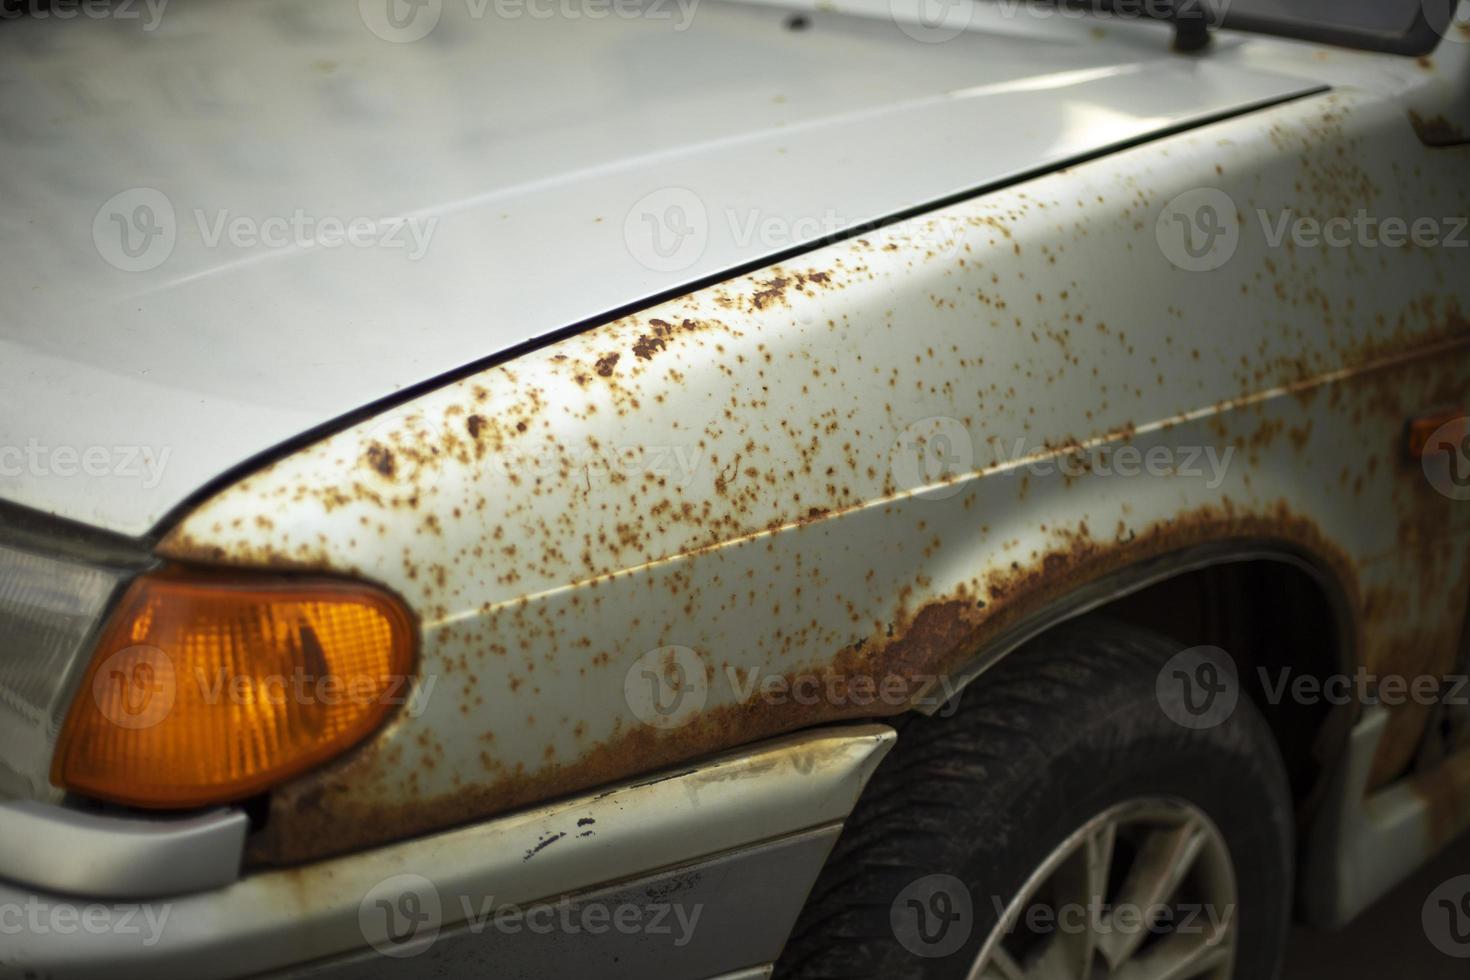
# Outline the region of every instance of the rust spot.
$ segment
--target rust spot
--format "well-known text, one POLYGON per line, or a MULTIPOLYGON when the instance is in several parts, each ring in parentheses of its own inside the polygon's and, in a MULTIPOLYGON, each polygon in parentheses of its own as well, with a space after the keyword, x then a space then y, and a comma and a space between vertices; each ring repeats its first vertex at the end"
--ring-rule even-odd
POLYGON ((656 353, 665 349, 668 343, 661 335, 645 335, 638 338, 633 347, 633 352, 636 357, 643 360, 651 360, 656 353))
POLYGON ((395 461, 393 451, 376 443, 367 448, 366 458, 369 466, 385 478, 392 479, 395 473, 395 461))
POLYGON ((605 378, 611 376, 621 356, 616 352, 611 352, 604 355, 596 361, 595 367, 596 373, 600 376, 605 378))
POLYGON ((752 293, 750 299, 751 305, 757 310, 763 310, 776 303, 785 301, 785 290, 790 280, 783 276, 777 276, 764 281, 761 288, 752 293))
POLYGON ((1442 114, 1427 118, 1412 109, 1409 113, 1411 123, 1420 139, 1427 145, 1438 146, 1454 145, 1467 142, 1467 138, 1463 129, 1449 120, 1442 114))

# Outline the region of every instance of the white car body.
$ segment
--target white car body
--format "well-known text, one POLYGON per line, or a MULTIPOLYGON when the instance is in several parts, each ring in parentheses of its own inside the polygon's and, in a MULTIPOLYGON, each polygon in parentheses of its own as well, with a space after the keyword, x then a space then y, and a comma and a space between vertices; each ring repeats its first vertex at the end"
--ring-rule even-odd
MULTIPOLYGON (((419 684, 409 705, 348 756, 273 790, 263 828, 232 818, 221 881, 169 902, 172 924, 152 946, 118 934, 5 936, 0 963, 65 976, 128 975, 411 975, 418 960, 378 956, 363 910, 383 882, 411 872, 429 883, 442 911, 419 951, 531 977, 562 954, 590 977, 663 963, 674 977, 763 976, 862 783, 895 737, 881 719, 940 706, 1021 641, 1063 618, 1207 565, 1272 560, 1303 570, 1335 611, 1343 669, 1451 673, 1461 657, 1470 511, 1401 454, 1405 420, 1470 400, 1470 278, 1465 249, 1293 241, 1294 218, 1447 218, 1470 214, 1469 147, 1421 140, 1466 125, 1467 45, 1449 41, 1424 60, 1221 31, 1203 54, 1172 54, 1160 23, 1032 16, 980 3, 952 33, 867 3, 810 9, 712 2, 655 16, 495 18, 446 0, 427 34, 365 14, 371 4, 264 0, 170 8, 157 23, 27 21, 0 30, 6 168, 0 178, 0 389, 0 501, 154 561, 361 577, 401 595, 420 620, 419 684), (669 868, 696 867, 688 893, 722 916, 686 947, 589 945, 568 953, 472 928, 476 903, 526 905, 613 888, 669 868), (1234 233, 1203 251, 1172 244, 1175 218, 1215 203, 1234 233), (638 678, 680 668, 687 700, 651 717, 638 678), (782 901, 708 897, 715 866, 732 882, 782 879, 782 901)), ((1469 822, 1470 752, 1413 770, 1430 712, 1414 705, 1335 720, 1320 780, 1332 817, 1312 839, 1308 896, 1319 922, 1340 922, 1469 822)), ((86 904, 85 867, 61 885, 0 842, 0 898, 86 904)), ((15 812, 45 822, 60 794, 17 776, 15 812)), ((106 900, 155 897, 118 867, 106 900)))

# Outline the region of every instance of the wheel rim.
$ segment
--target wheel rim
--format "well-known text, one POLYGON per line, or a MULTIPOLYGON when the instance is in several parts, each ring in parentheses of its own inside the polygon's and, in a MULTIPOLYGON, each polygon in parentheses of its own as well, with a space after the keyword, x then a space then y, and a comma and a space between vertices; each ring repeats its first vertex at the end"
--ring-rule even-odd
POLYGON ((1178 799, 1139 799, 1108 808, 1065 839, 1033 873, 990 934, 967 977, 974 980, 1230 980, 1236 947, 1236 880, 1228 849, 1213 821, 1195 807, 1178 799))

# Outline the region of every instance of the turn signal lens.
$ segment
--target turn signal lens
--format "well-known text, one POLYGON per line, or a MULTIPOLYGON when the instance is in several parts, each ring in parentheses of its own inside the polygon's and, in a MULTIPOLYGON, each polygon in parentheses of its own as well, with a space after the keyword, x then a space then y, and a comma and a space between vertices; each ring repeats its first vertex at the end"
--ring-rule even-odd
POLYGON ((1470 434, 1470 427, 1463 408, 1450 408, 1418 416, 1409 420, 1405 432, 1406 450, 1410 459, 1418 460, 1443 451, 1446 445, 1453 452, 1459 448, 1459 444, 1470 434), (1431 445, 1431 438, 1435 444, 1431 445))
POLYGON ((415 631, 410 615, 396 598, 366 585, 326 580, 223 578, 167 573, 141 577, 131 587, 108 622, 66 720, 53 758, 51 782, 80 794, 139 807, 189 807, 248 797, 336 756, 372 732, 409 693, 415 631))

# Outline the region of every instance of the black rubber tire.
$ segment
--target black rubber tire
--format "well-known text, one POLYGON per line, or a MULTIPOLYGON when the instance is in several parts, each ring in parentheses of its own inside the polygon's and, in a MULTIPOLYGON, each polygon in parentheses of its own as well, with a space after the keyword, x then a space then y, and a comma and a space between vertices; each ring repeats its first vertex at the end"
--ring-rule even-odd
POLYGON ((952 717, 912 717, 903 724, 897 746, 874 776, 808 900, 774 976, 791 980, 955 978, 966 974, 1004 907, 1058 844, 1108 806, 1142 796, 1183 798, 1210 816, 1226 840, 1236 874, 1238 942, 1234 975, 1245 980, 1272 980, 1278 973, 1290 920, 1294 840, 1292 803, 1285 770, 1272 734, 1248 697, 1242 696, 1229 718, 1215 727, 1191 729, 1171 721, 1156 695, 1160 671, 1181 646, 1156 634, 1093 617, 1058 628, 1016 652, 965 691, 952 717), (973 925, 964 946, 944 957, 918 956, 899 943, 889 916, 896 898, 914 880, 936 873, 957 876, 973 897, 973 925))

